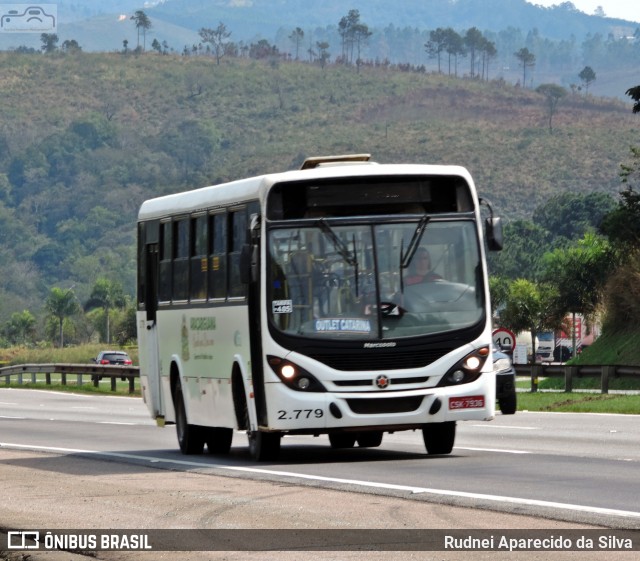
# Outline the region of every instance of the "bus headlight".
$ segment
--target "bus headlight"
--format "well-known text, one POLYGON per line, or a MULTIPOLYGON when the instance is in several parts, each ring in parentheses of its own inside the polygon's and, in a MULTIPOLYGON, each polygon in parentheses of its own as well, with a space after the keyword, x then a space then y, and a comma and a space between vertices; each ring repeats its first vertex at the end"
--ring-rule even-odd
POLYGON ((269 355, 271 356, 267 356, 267 361, 274 372, 283 383, 288 387, 296 391, 315 392, 325 392, 326 390, 322 384, 312 375, 308 372, 294 363, 278 357, 269 355))
POLYGON ((489 354, 489 347, 481 347, 465 357, 450 369, 442 378, 438 384, 438 387, 442 387, 469 383, 475 381, 479 376, 489 354))

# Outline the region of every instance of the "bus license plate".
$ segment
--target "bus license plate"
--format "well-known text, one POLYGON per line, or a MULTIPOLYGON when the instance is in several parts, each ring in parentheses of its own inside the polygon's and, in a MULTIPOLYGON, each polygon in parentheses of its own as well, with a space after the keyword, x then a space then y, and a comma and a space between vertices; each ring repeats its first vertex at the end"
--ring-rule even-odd
POLYGON ((464 409, 479 408, 483 408, 485 404, 484 396, 481 395, 477 396, 453 397, 449 397, 449 409, 452 410, 464 409))

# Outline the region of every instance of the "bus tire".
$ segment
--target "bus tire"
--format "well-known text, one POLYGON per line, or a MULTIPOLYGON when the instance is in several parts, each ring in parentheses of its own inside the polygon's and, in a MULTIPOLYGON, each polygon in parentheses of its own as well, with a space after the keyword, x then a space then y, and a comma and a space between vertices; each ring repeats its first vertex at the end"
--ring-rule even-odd
POLYGON ((207 445, 208 452, 211 454, 228 454, 230 450, 233 436, 233 429, 217 427, 209 427, 204 430, 204 439, 207 445))
POLYGON ((377 447, 381 445, 383 437, 383 431, 366 431, 358 434, 357 438, 358 446, 361 447, 377 447))
POLYGON ((342 433, 332 433, 328 434, 331 447, 335 449, 348 448, 354 447, 356 441, 356 437, 355 433, 342 433))
POLYGON ((176 416, 176 430, 179 446, 182 453, 186 455, 202 454, 204 446, 204 441, 202 429, 195 425, 188 425, 182 390, 179 382, 175 385, 174 396, 174 405, 176 416))
POLYGON ((276 432, 248 431, 247 433, 249 444, 249 449, 252 459, 256 461, 272 461, 276 460, 280 452, 281 440, 281 434, 276 432))
POLYGON ((450 422, 427 424, 422 427, 423 438, 428 455, 437 455, 450 454, 454 446, 456 430, 456 421, 450 422))
POLYGON ((517 399, 515 391, 513 393, 499 399, 498 401, 500 410, 503 415, 508 415, 515 414, 517 410, 517 399))

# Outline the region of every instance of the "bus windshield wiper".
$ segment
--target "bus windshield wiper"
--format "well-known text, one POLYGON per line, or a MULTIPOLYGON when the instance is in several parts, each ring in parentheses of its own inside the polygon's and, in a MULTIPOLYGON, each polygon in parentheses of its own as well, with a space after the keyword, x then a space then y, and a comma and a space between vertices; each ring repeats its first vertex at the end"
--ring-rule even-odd
POLYGON ((348 247, 344 241, 339 238, 339 237, 323 217, 317 222, 322 231, 333 243, 340 256, 344 259, 346 263, 350 265, 354 268, 355 284, 355 294, 358 298, 359 290, 359 268, 356 253, 355 234, 353 240, 353 253, 348 247))
POLYGON ((354 253, 351 252, 343 240, 342 241, 328 223, 323 218, 318 221, 318 224, 323 233, 333 242, 334 246, 342 258, 350 265, 357 268, 357 260, 354 253))
POLYGON ((401 249, 400 264, 402 270, 408 268, 418 248, 427 225, 430 219, 427 215, 423 215, 418 224, 415 230, 405 253, 401 249))

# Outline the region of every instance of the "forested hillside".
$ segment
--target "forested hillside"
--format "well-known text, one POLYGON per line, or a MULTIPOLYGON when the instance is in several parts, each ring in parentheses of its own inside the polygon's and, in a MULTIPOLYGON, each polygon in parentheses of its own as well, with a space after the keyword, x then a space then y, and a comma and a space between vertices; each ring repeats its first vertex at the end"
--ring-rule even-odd
POLYGON ((295 62, 225 58, 219 66, 213 57, 77 53, 72 55, 0 53, 0 255, 3 265, 0 280, 0 325, 17 310, 39 313, 52 286, 73 287, 81 302, 86 301, 98 277, 116 279, 133 296, 135 268, 135 223, 138 206, 145 198, 236 178, 297 167, 306 156, 352 152, 369 152, 380 162, 456 163, 468 167, 481 191, 507 219, 527 218, 552 195, 567 191, 579 193, 604 192, 615 196, 620 191, 619 164, 627 159, 630 145, 638 143, 638 121, 626 103, 571 92, 560 100, 551 121, 546 96, 499 81, 468 80, 392 67, 321 66, 295 62))

